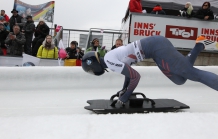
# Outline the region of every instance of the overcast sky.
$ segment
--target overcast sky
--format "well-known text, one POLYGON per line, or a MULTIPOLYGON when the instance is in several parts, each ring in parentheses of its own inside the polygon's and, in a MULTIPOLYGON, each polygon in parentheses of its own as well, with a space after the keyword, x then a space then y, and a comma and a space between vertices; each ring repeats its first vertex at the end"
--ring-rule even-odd
MULTIPOLYGON (((60 25, 61 25, 66 29, 88 29, 93 28, 114 29, 120 29, 121 25, 121 21, 125 14, 129 1, 130 0, 68 0, 70 1, 62 0, 55 0, 55 6, 54 23, 60 25)), ((7 0, 7 3, 6 3, 0 7, 5 10, 7 15, 11 16, 11 11, 13 8, 14 0, 7 0)), ((49 1, 45 0, 38 0, 34 1, 26 0, 20 0, 23 2, 28 3, 26 4, 36 5, 45 3, 49 1)), ((2 1, 6 2, 6 0, 0 0, 2 3, 2 1)))

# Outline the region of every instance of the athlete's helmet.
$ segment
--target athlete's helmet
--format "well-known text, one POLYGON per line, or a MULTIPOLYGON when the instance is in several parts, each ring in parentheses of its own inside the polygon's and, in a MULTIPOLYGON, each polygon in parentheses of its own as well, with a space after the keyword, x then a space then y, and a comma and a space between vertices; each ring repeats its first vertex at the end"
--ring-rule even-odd
POLYGON ((82 66, 83 70, 94 75, 99 75, 97 76, 104 74, 105 70, 101 64, 100 65, 100 61, 99 57, 100 55, 99 53, 94 51, 89 51, 91 52, 87 52, 83 57, 82 60, 82 66))

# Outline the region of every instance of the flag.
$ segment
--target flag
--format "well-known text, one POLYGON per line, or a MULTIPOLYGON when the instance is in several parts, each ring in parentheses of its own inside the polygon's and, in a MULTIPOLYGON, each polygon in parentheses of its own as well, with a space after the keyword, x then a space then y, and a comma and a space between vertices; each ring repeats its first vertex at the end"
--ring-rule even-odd
POLYGON ((66 48, 63 43, 62 39, 60 40, 58 45, 59 49, 66 49, 66 48))
POLYGON ((14 9, 16 9, 17 10, 19 15, 20 15, 24 18, 26 18, 26 16, 30 15, 32 16, 34 21, 39 21, 39 19, 44 19, 46 23, 47 22, 52 22, 53 24, 54 14, 54 10, 55 2, 53 1, 48 2, 43 4, 37 5, 31 5, 23 2, 19 0, 15 0, 14 3, 14 9))
POLYGON ((39 66, 40 60, 40 58, 34 57, 30 55, 24 54, 23 55, 22 66, 39 66))

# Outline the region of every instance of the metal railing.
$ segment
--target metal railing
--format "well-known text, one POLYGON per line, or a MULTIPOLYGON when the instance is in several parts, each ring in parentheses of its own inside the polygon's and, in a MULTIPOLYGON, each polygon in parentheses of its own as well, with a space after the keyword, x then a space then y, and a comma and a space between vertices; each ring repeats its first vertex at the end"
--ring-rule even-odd
POLYGON ((69 29, 63 29, 62 37, 63 43, 65 47, 69 47, 71 42, 72 41, 76 41, 80 44, 78 46, 84 49, 85 49, 90 46, 90 41, 91 43, 92 39, 100 37, 99 40, 101 40, 101 43, 99 43, 103 46, 106 46, 107 51, 108 50, 112 49, 111 48, 115 43, 116 39, 120 38, 121 32, 121 30, 106 29, 94 28, 89 29, 91 30, 87 30, 69 29))
POLYGON ((112 49, 111 48, 115 43, 116 39, 120 38, 121 32, 121 30, 106 29, 96 28, 90 28, 89 32, 86 42, 85 50, 86 49, 90 46, 92 41, 94 38, 98 38, 100 42, 99 41, 100 45, 105 46, 106 46, 107 51, 108 50, 112 49))

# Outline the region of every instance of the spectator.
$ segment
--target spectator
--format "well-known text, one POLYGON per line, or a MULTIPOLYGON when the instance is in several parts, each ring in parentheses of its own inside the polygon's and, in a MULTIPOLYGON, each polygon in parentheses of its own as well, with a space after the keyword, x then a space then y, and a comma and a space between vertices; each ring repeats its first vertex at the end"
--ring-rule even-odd
POLYGON ((44 58, 53 59, 57 59, 58 57, 58 50, 56 46, 54 44, 52 40, 52 36, 51 35, 47 35, 44 41, 43 42, 43 43, 38 50, 37 55, 38 58, 44 58))
POLYGON ((72 41, 70 45, 71 46, 66 48, 67 55, 67 59, 77 59, 77 54, 76 56, 77 53, 76 48, 78 45, 79 44, 75 41, 72 41))
POLYGON ((151 12, 151 14, 159 14, 166 15, 165 11, 163 10, 162 9, 161 5, 159 4, 157 4, 153 9, 151 12))
POLYGON ((5 41, 9 33, 9 32, 5 30, 4 24, 1 22, 0 23, 0 46, 3 53, 3 55, 7 55, 7 48, 5 44, 5 41))
POLYGON ((78 49, 80 48, 76 46, 78 46, 78 43, 76 41, 72 41, 70 44, 70 47, 66 48, 67 55, 67 59, 81 59, 84 54, 78 49))
POLYGON ((190 18, 190 17, 194 16, 193 7, 191 3, 192 2, 188 2, 184 5, 186 6, 181 10, 180 9, 181 16, 190 18))
POLYGON ((211 7, 210 2, 204 2, 202 6, 202 8, 201 8, 196 12, 195 17, 200 19, 209 20, 213 20, 214 18, 213 12, 214 11, 210 10, 210 5, 211 7))
POLYGON ((35 37, 34 40, 32 42, 32 55, 35 56, 36 56, 37 53, 39 48, 42 44, 42 43, 45 39, 47 35, 49 35, 50 28, 49 30, 49 28, 46 24, 44 20, 45 19, 40 19, 38 24, 35 30, 35 35, 34 33, 35 37))
POLYGON ((5 10, 1 10, 1 16, 3 16, 5 20, 5 22, 9 22, 10 19, 9 19, 8 15, 5 14, 5 10))
POLYGON ((21 31, 24 23, 23 17, 22 17, 19 15, 17 10, 15 9, 14 9, 10 12, 13 14, 10 19, 9 24, 10 22, 10 32, 13 32, 13 26, 15 25, 19 25, 20 27, 20 29, 21 31))
POLYGON ((96 38, 92 40, 94 41, 91 42, 91 46, 86 50, 86 52, 91 51, 96 51, 100 53, 100 57, 104 57, 105 53, 106 55, 105 46, 101 47, 99 44, 99 40, 96 38))
POLYGON ((0 22, 3 23, 6 31, 10 32, 10 27, 8 22, 5 22, 5 18, 2 16, 0 16, 0 22))
POLYGON ((26 41, 25 37, 20 31, 20 27, 18 25, 14 25, 13 30, 15 31, 10 33, 9 34, 6 39, 5 42, 5 43, 9 45, 10 53, 10 55, 17 56, 22 56, 23 50, 23 45, 24 45, 26 41))
POLYGON ((115 45, 110 49, 112 50, 118 47, 123 45, 123 40, 121 39, 117 39, 115 45))
POLYGON ((25 34, 26 42, 24 46, 24 52, 27 54, 31 55, 31 45, 34 31, 35 27, 34 21, 32 20, 32 16, 28 16, 26 17, 27 21, 24 26, 22 32, 25 34))
POLYGON ((142 13, 142 9, 141 0, 130 0, 129 3, 129 8, 130 12, 133 12, 142 13))

